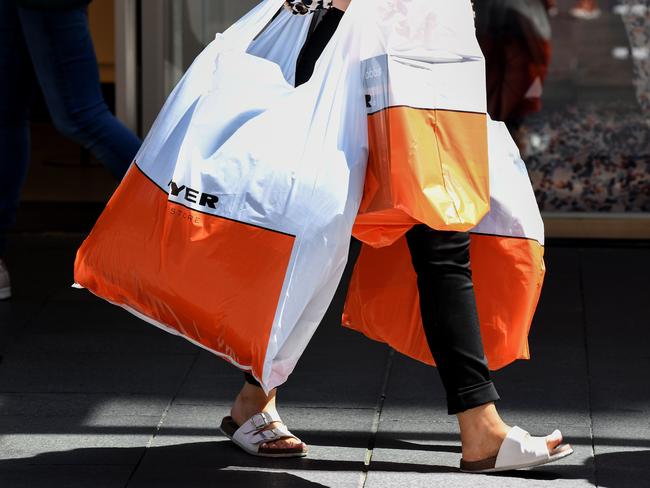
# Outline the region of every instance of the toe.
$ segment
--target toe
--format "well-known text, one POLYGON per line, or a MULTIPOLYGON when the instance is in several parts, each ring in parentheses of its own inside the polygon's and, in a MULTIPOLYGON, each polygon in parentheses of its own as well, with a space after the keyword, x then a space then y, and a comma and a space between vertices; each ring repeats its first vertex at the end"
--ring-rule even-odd
MULTIPOLYGON (((293 437, 288 438, 280 439, 273 441, 267 442, 259 446, 265 449, 280 450, 300 448, 305 452, 307 452, 307 446, 302 441, 298 439, 293 437)), ((278 421, 277 423, 273 423, 268 426, 268 429, 270 429, 283 426, 278 421)))
POLYGON ((555 430, 553 433, 546 437, 546 440, 549 451, 555 449, 562 444, 563 438, 562 434, 559 430, 555 430))
POLYGON ((284 443, 284 441, 275 441, 273 442, 269 442, 262 445, 263 448, 274 449, 284 449, 287 447, 284 443))
POLYGON ((303 443, 295 439, 284 439, 276 441, 265 443, 261 445, 262 448, 275 449, 281 450, 285 449, 302 448, 303 450, 306 449, 306 445, 303 443))

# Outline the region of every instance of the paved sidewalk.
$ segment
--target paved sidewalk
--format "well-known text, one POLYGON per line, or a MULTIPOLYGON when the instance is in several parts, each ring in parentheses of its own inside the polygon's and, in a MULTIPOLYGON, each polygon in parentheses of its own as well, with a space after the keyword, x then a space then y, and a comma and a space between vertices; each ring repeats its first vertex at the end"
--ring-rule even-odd
POLYGON ((74 235, 19 236, 11 260, 17 298, 0 304, 0 349, 5 357, 0 365, 0 488, 115 487, 403 487, 566 487, 597 486, 614 488, 650 486, 650 249, 548 247, 548 280, 531 337, 533 361, 520 362, 495 375, 503 400, 499 407, 508 421, 542 435, 560 426, 577 453, 556 465, 500 476, 466 476, 457 471, 460 454, 456 423, 445 414, 443 393, 435 372, 337 325, 333 315, 319 331, 289 384, 281 393, 282 414, 292 429, 313 447, 308 459, 264 461, 239 452, 216 429, 242 381, 238 371, 176 337, 170 336, 81 291, 69 289, 73 257, 82 237, 74 235))

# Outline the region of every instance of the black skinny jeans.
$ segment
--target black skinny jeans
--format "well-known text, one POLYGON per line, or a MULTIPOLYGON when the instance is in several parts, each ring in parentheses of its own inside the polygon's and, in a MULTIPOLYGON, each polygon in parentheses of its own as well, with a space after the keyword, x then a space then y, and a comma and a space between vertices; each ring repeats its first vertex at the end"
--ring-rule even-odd
MULTIPOLYGON (((422 320, 429 347, 435 361, 447 395, 448 413, 454 414, 498 400, 499 396, 491 380, 481 337, 472 277, 469 252, 470 236, 466 233, 437 231, 420 224, 406 234, 414 268, 417 274, 422 320)), ((307 41, 298 60, 296 79, 296 86, 306 82, 311 75, 317 60, 334 33, 343 14, 333 8, 324 15, 307 41)), ((349 280, 361 249, 361 243, 353 238, 347 268, 336 294, 347 294, 349 280)), ((254 385, 260 386, 250 374, 246 374, 246 381, 254 385)))

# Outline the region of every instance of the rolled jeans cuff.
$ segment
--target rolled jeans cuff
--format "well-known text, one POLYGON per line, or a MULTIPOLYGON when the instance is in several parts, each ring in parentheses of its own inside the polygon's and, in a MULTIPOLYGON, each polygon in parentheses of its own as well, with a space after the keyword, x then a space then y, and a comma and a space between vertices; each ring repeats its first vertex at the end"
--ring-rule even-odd
POLYGON ((492 381, 488 381, 474 386, 460 389, 454 397, 450 396, 447 401, 448 405, 448 411, 449 415, 454 415, 482 405, 500 400, 500 397, 492 381))

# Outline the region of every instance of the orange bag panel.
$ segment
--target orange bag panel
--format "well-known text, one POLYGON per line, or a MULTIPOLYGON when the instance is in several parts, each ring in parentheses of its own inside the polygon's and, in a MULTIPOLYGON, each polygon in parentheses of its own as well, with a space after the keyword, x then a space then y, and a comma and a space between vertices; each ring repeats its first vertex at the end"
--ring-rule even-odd
POLYGON ((489 210, 489 185, 487 137, 487 114, 435 109, 424 109, 396 106, 369 115, 369 144, 370 150, 364 195, 353 234, 365 243, 378 247, 392 244, 417 222, 425 223, 432 228, 461 231, 466 231, 476 225, 489 210))
POLYGON ((75 267, 76 282, 98 295, 116 304, 130 308, 166 327, 173 329, 241 367, 250 368, 256 377, 261 377, 268 342, 295 237, 196 211, 168 201, 166 193, 152 181, 134 164, 108 205, 92 232, 78 252, 75 267))
MULTIPOLYGON (((518 359, 529 359, 528 335, 534 312, 538 302, 545 272, 542 246, 534 240, 472 234, 471 260, 483 341, 490 369, 499 369, 518 359)), ((430 365, 434 364, 424 333, 421 317, 416 275, 411 262, 410 252, 404 237, 391 246, 378 249, 364 245, 351 282, 345 308, 344 325, 375 340, 386 343, 403 354, 430 365)))

